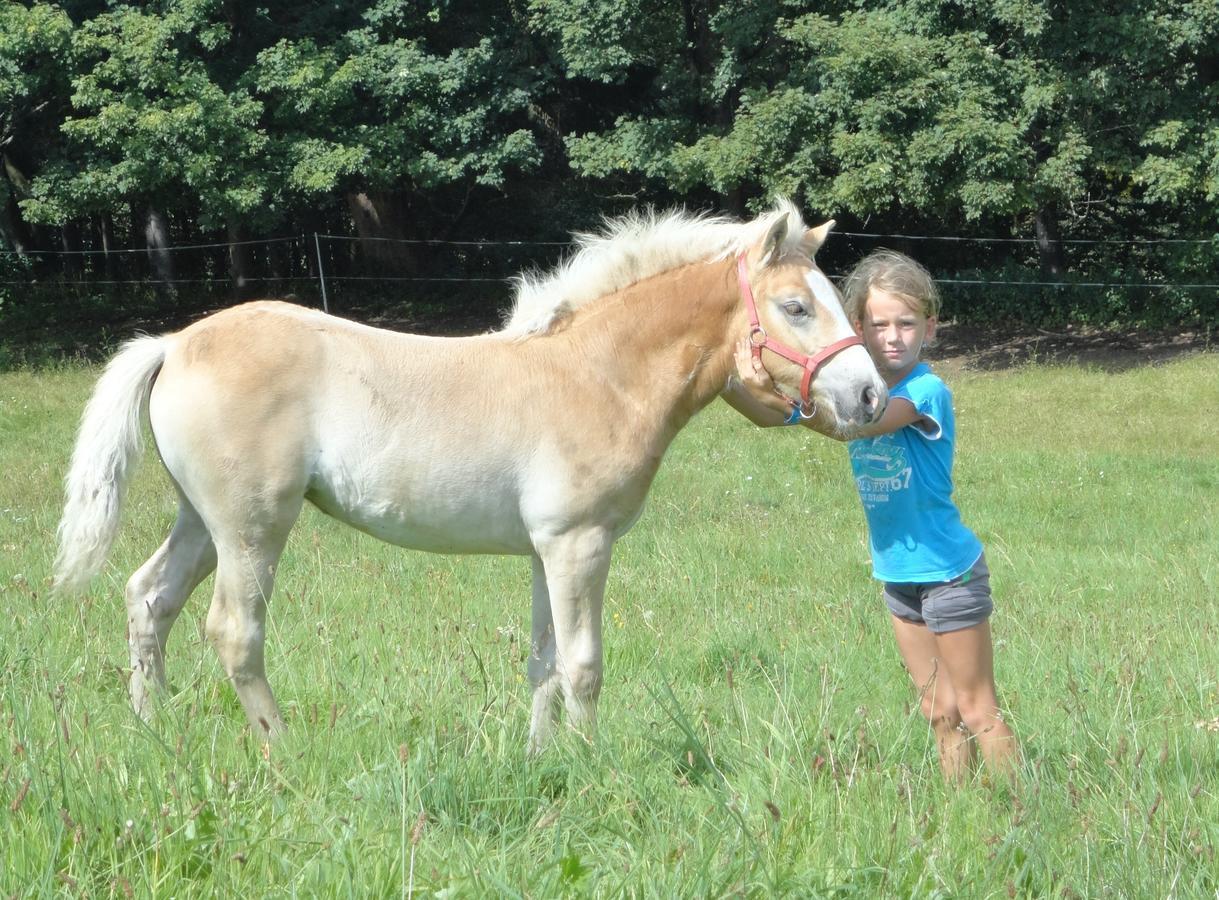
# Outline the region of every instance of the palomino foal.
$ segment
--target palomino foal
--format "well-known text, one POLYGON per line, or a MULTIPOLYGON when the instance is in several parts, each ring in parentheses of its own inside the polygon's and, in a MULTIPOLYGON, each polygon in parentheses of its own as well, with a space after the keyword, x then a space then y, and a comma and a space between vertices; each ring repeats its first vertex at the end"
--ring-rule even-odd
POLYGON ((602 602, 613 542, 635 523, 662 457, 678 430, 722 391, 733 368, 733 343, 746 334, 788 352, 767 362, 779 388, 818 407, 844 430, 875 418, 885 401, 885 386, 851 332, 834 289, 810 259, 830 228, 807 230, 793 206, 781 201, 773 212, 746 224, 682 215, 627 217, 599 236, 584 236, 579 252, 550 276, 521 279, 513 316, 502 331, 465 338, 425 337, 375 329, 281 302, 253 302, 218 313, 174 334, 131 340, 108 364, 85 411, 69 471, 56 572, 61 589, 81 589, 102 567, 118 526, 123 489, 141 448, 141 419, 145 407, 158 452, 178 491, 178 516, 168 538, 126 584, 131 700, 139 714, 150 715, 153 690, 165 686, 164 651, 171 629, 193 588, 216 571, 206 629, 256 734, 270 739, 285 727, 263 666, 266 610, 281 552, 305 500, 354 527, 401 546, 437 552, 530 555, 533 571, 530 750, 542 748, 564 704, 572 723, 591 733, 602 680, 602 602), (829 358, 808 359, 825 347, 829 358))

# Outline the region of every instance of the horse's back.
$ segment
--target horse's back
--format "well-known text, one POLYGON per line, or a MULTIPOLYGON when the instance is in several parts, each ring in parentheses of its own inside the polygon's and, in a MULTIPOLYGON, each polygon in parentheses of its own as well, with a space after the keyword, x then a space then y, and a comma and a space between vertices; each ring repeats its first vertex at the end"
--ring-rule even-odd
POLYGON ((149 404, 152 426, 164 463, 193 504, 215 508, 214 516, 249 526, 251 520, 295 518, 294 505, 306 498, 327 513, 390 542, 431 550, 470 552, 528 552, 528 537, 521 522, 518 489, 519 451, 496 445, 494 424, 464 416, 463 403, 444 378, 453 356, 471 357, 494 340, 438 338, 379 330, 281 302, 255 302, 218 313, 174 334, 149 404))
POLYGON ((578 343, 561 337, 519 342, 501 334, 448 338, 411 335, 372 328, 285 303, 257 302, 227 309, 172 336, 150 402, 151 425, 166 466, 192 504, 244 530, 293 518, 305 498, 328 514, 394 544, 439 552, 530 553, 537 535, 596 524, 621 533, 636 519, 659 458, 627 424, 637 410, 604 388, 604 371, 591 379, 578 343))

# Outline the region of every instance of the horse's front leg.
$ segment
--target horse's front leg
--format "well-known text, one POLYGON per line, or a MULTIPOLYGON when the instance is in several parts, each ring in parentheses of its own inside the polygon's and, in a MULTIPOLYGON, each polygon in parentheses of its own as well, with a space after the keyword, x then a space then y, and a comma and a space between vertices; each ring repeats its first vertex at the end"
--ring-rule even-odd
POLYGON ((530 651, 528 659, 528 676, 533 689, 533 696, 528 751, 532 755, 541 751, 551 737, 560 712, 559 698, 560 686, 556 663, 554 626, 544 567, 540 558, 535 555, 532 559, 532 627, 530 651))
POLYGON ((533 646, 530 662, 531 679, 534 684, 534 702, 529 748, 532 753, 542 750, 554 722, 555 685, 562 690, 570 724, 590 740, 595 730, 597 704, 602 682, 602 609, 613 539, 607 529, 591 528, 550 537, 536 545, 549 602, 549 623, 540 622, 539 605, 538 569, 535 564, 533 646))

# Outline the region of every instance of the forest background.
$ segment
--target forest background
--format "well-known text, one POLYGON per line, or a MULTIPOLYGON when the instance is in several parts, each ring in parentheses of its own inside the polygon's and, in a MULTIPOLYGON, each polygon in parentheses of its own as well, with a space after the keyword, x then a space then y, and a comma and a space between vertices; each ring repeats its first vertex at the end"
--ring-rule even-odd
POLYGON ((821 264, 835 276, 879 244, 912 252, 944 285, 948 316, 960 321, 1152 327, 1207 326, 1219 312, 1219 0, 1172 4, 990 0, 796 3, 783 0, 537 0, 314 2, 188 0, 122 4, 102 0, 24 3, 4 0, 0 14, 0 333, 9 341, 119 322, 134 309, 169 320, 247 297, 285 294, 316 303, 319 269, 343 298, 340 313, 430 302, 442 317, 480 319, 508 301, 507 276, 559 259, 573 231, 596 229, 603 218, 651 205, 750 215, 779 193, 794 198, 812 223, 833 216, 841 236, 827 244, 821 264))

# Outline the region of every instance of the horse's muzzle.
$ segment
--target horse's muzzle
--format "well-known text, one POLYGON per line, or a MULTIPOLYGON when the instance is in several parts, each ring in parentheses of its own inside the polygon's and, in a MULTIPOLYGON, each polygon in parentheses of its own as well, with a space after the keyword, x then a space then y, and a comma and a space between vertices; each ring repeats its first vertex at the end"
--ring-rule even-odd
POLYGON ((887 405, 887 391, 883 386, 878 389, 874 386, 870 385, 863 389, 860 401, 861 418, 867 424, 872 424, 879 420, 887 405))

